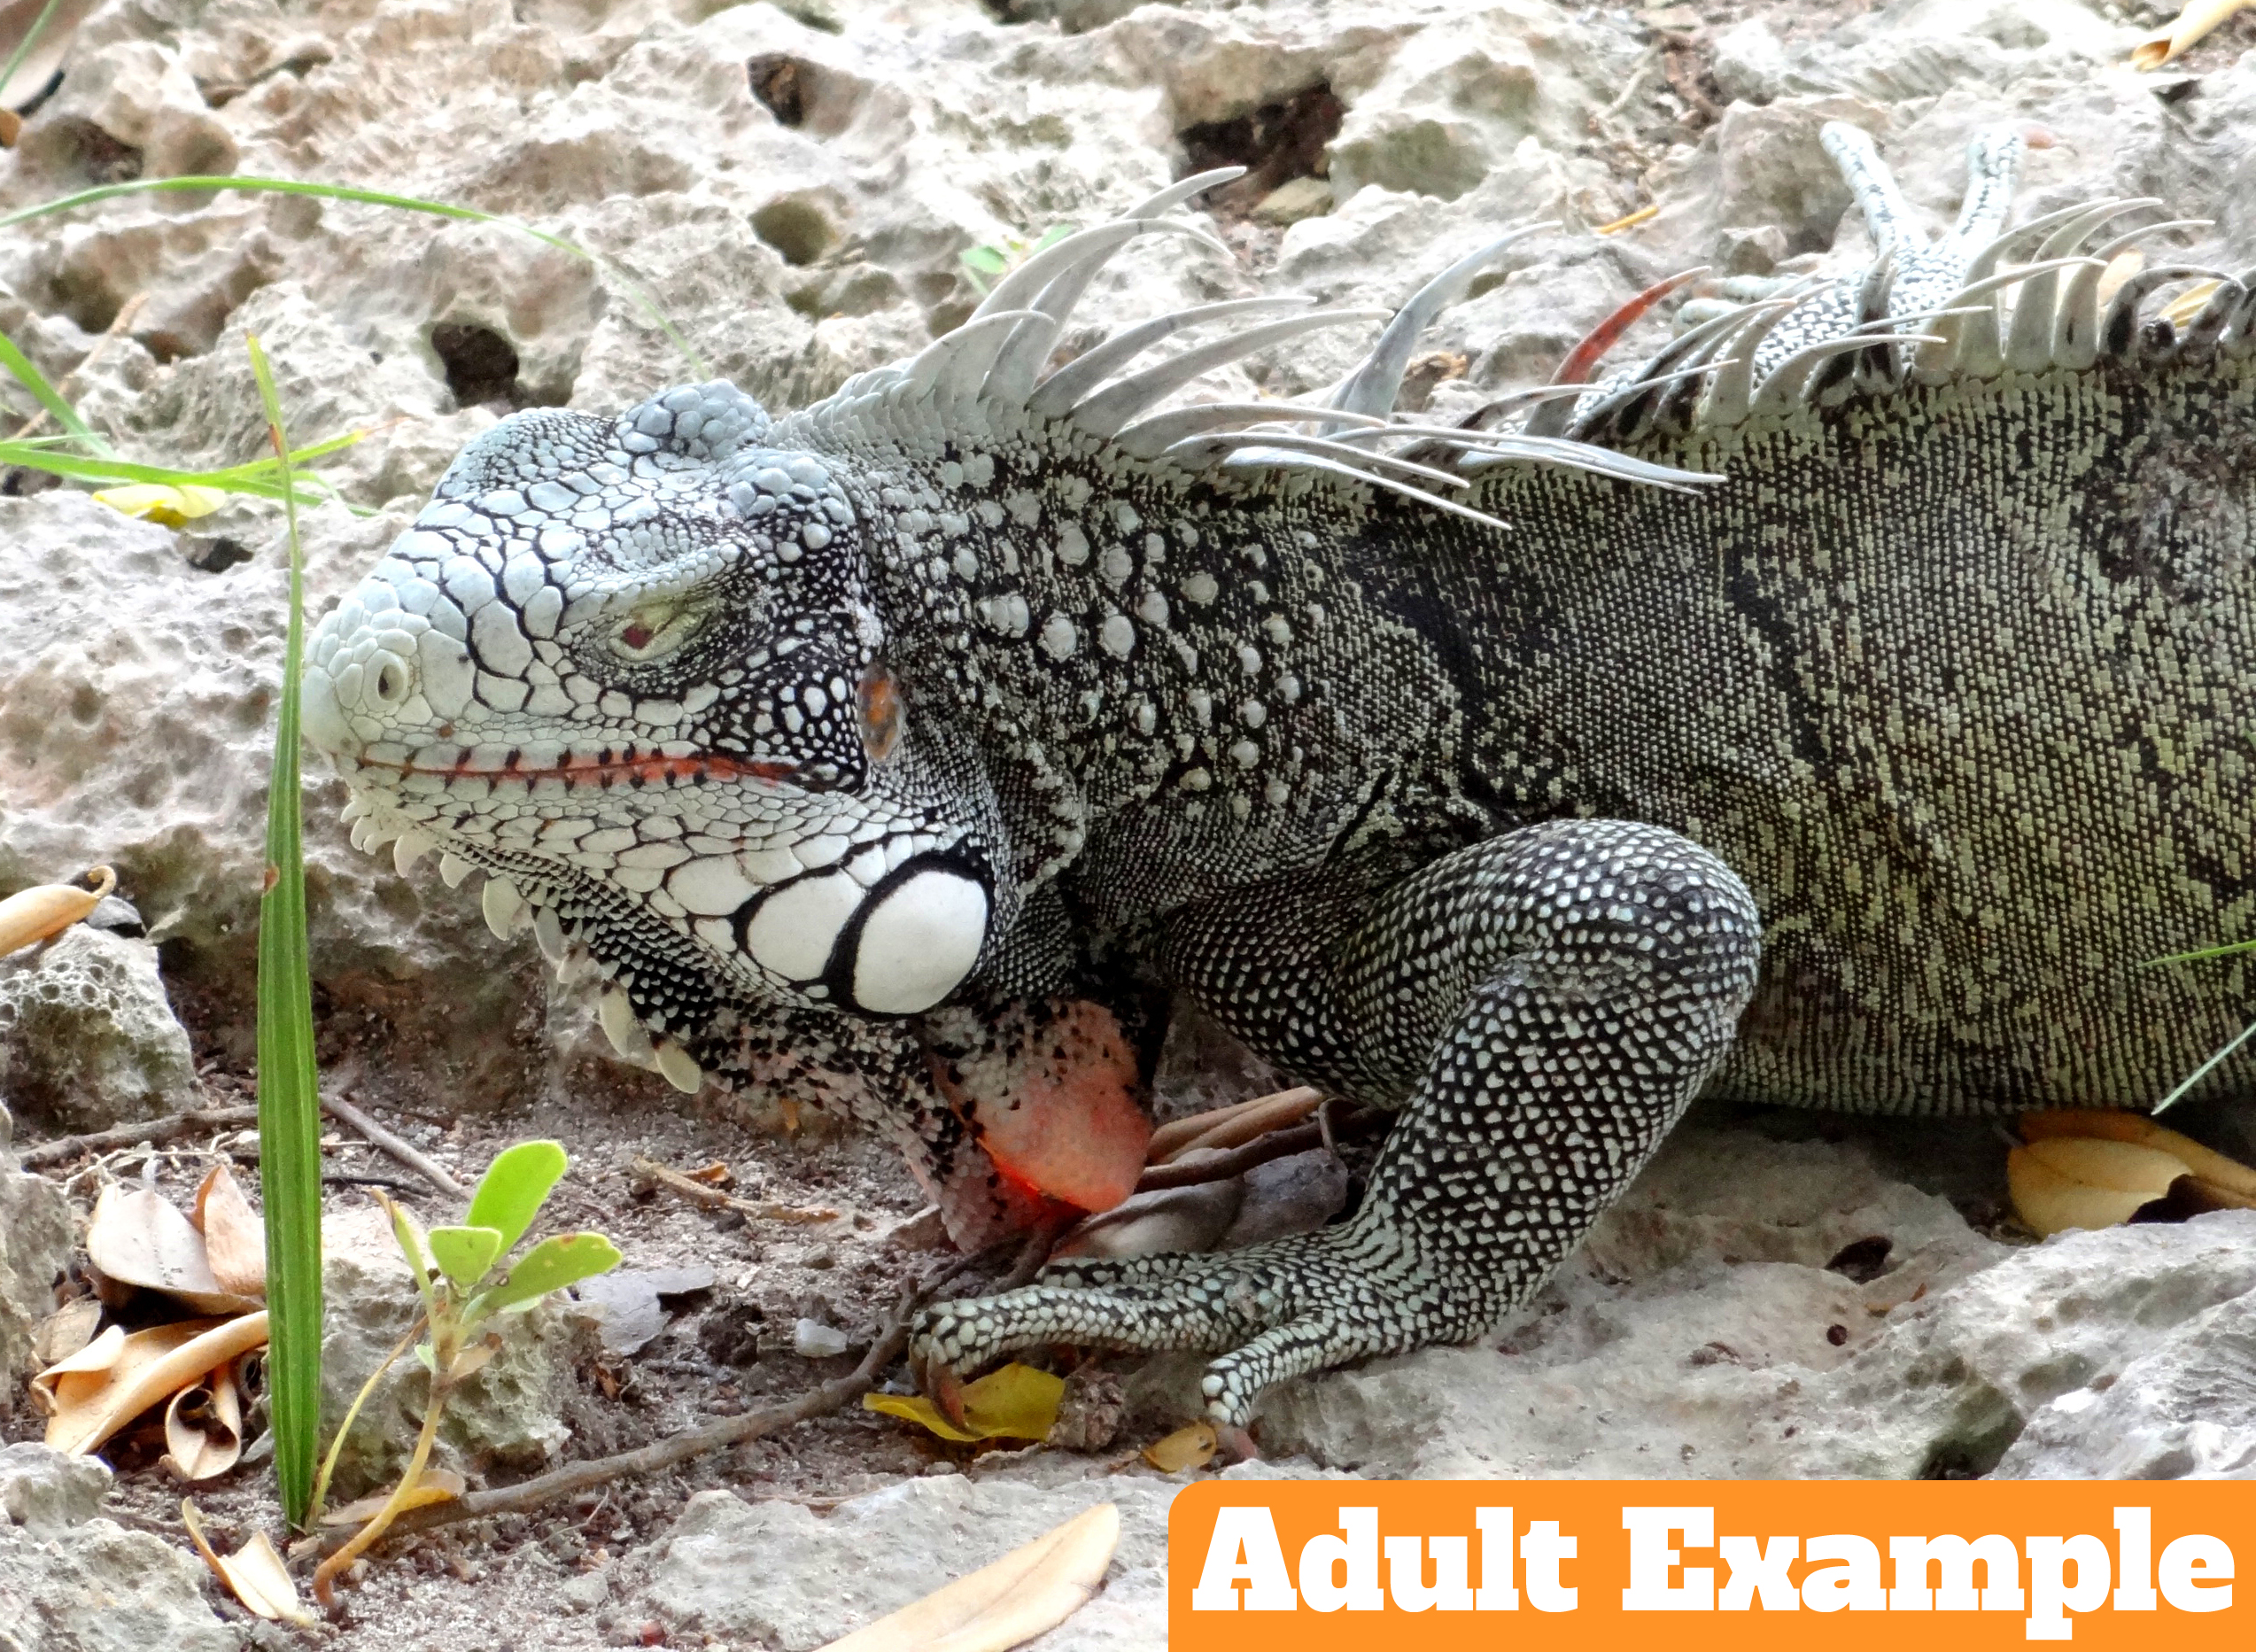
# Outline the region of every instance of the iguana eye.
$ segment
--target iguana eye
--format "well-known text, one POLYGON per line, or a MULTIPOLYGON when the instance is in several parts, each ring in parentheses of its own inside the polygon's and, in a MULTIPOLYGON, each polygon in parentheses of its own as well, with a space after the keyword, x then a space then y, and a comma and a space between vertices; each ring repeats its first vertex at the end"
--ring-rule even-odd
POLYGON ((709 611, 701 607, 669 601, 647 603, 631 611, 612 631, 608 642, 611 652, 621 660, 636 663, 649 662, 674 652, 702 630, 709 611))

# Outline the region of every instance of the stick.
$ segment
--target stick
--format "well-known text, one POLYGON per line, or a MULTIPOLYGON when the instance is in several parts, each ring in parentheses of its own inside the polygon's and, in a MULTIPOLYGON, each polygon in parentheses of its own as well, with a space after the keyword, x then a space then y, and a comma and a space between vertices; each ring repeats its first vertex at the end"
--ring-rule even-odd
POLYGON ((27 1171, 63 1164, 82 1154, 132 1147, 146 1143, 154 1145, 210 1129, 221 1129, 255 1124, 258 1113, 254 1105, 238 1105, 186 1112, 59 1138, 26 1148, 18 1155, 18 1163, 27 1171))
MULTIPOLYGON (((607 1486, 618 1478, 659 1473, 704 1454, 759 1439, 792 1424, 826 1414, 858 1400, 906 1347, 911 1322, 917 1309, 977 1259, 963 1258, 949 1266, 927 1285, 908 1291, 886 1329, 852 1373, 814 1388, 793 1401, 732 1417, 611 1456, 567 1465, 516 1485, 471 1493, 459 1499, 408 1510, 394 1521, 386 1536, 399 1535, 469 1520, 525 1512, 562 1497, 607 1486)), ((1048 1238, 1039 1235, 1023 1249, 1010 1276, 997 1288, 1008 1291, 1030 1280, 1047 1257, 1048 1238)))
POLYGON ((733 1209, 749 1218, 789 1222, 814 1222, 836 1219, 838 1211, 825 1207, 799 1207, 766 1201, 748 1201, 704 1183, 644 1155, 636 1154, 630 1167, 634 1176, 650 1181, 707 1209, 733 1209))
POLYGON ((358 1131, 372 1144, 416 1173, 438 1191, 452 1198, 468 1199, 470 1191, 442 1167, 389 1129, 381 1125, 360 1108, 339 1097, 324 1097, 322 1104, 324 1110, 358 1131))

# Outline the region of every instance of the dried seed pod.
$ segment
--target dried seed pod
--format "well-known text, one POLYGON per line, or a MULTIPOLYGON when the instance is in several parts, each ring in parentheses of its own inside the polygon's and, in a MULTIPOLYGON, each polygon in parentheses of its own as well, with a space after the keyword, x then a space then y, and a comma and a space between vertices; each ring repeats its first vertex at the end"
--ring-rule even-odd
POLYGON ((86 918, 116 887, 116 877, 112 868, 102 865, 83 874, 95 887, 89 890, 73 884, 40 885, 0 900, 0 958, 44 941, 86 918))

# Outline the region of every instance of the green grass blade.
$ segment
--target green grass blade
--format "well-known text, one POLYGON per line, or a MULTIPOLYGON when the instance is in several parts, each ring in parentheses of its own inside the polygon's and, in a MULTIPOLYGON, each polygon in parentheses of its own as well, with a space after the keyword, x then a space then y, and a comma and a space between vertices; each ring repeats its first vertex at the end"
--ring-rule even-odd
POLYGON ((0 363, 71 436, 87 444, 96 454, 107 454, 112 451, 107 443, 94 431, 39 369, 5 333, 0 333, 0 363))
POLYGON ((2256 950, 2256 941, 2244 941, 2184 953, 2167 956, 2144 961, 2135 967, 2143 969, 2236 956, 2256 950))
POLYGON ((258 942, 257 1087, 270 1319, 269 1391, 276 1473, 286 1516, 301 1524, 309 1511, 318 1444, 322 1319, 320 1104, 314 1043, 301 829, 299 692, 304 622, 303 560, 298 529, 293 477, 278 399, 264 353, 254 336, 246 340, 269 423, 287 515, 290 586, 284 666, 269 794, 266 877, 258 942))
MULTIPOLYGON (((22 467, 76 481, 97 483, 151 483, 172 486, 196 485, 278 500, 284 498, 279 461, 273 458, 205 472, 143 464, 111 457, 90 457, 60 451, 50 438, 15 440, 0 439, 0 467, 22 467)), ((309 474, 292 479, 298 504, 309 507, 337 495, 325 477, 309 474)), ((355 432, 299 450, 290 456, 293 466, 334 452, 361 438, 365 432, 355 432)), ((373 515, 367 507, 347 506, 358 516, 373 515)))
POLYGON ((206 192, 232 190, 253 193, 279 193, 383 206, 471 222, 490 223, 510 229, 588 263, 609 275, 682 355, 698 377, 713 377, 711 369, 647 294, 613 261, 555 234, 508 217, 457 205, 357 187, 263 177, 202 175, 138 179, 98 186, 0 215, 0 229, 120 197, 149 192, 206 192))

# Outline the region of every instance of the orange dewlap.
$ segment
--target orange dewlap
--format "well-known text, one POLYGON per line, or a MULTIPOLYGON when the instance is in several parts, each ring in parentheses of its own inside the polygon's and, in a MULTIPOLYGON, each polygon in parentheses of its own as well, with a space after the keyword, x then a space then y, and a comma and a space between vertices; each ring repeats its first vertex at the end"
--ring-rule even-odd
POLYGON ((980 1128, 981 1144, 1002 1173, 1019 1183, 1086 1211, 1107 1210, 1130 1196, 1144 1168, 1151 1127, 1136 1100, 1138 1074, 1136 1058, 1113 1014, 1093 1001, 1072 1003, 1035 1038, 1013 1067, 1006 1095, 967 1097, 942 1083, 980 1128))

